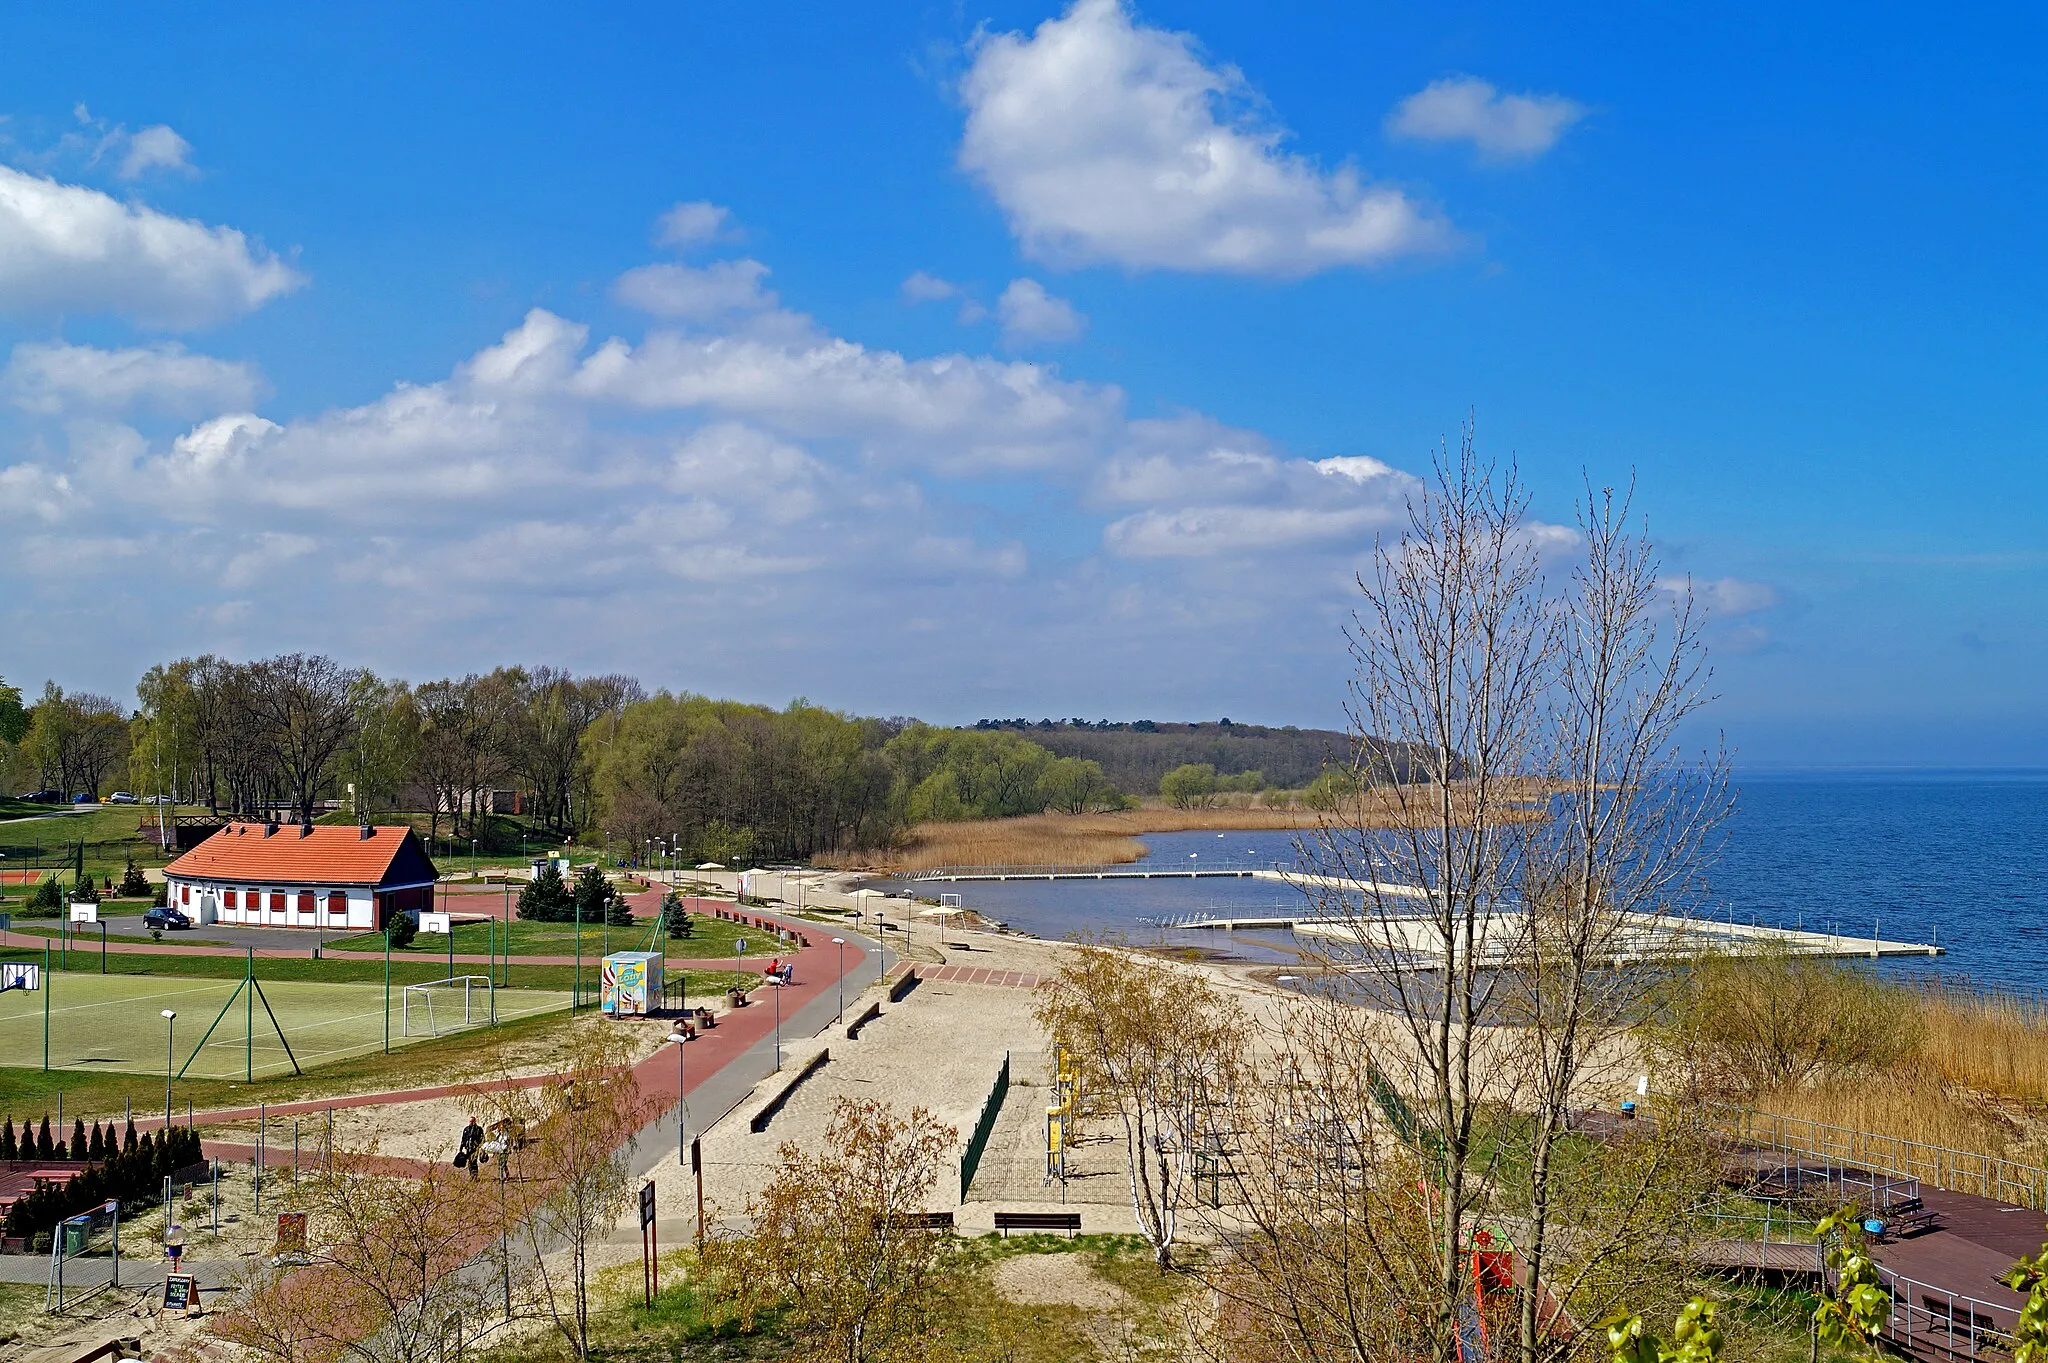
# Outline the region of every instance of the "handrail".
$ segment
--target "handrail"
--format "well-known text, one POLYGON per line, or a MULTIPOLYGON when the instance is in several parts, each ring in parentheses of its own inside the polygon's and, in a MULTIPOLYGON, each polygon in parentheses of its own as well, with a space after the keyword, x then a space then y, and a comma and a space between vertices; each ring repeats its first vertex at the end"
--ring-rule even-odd
POLYGON ((1783 1151, 1797 1152, 1911 1178, 1944 1190, 1966 1193, 2035 1210, 2048 1210, 2048 1168, 2020 1163, 1998 1156, 1966 1151, 1814 1121, 1724 1104, 1706 1103, 1708 1110, 1717 1112, 1739 1140, 1783 1151))

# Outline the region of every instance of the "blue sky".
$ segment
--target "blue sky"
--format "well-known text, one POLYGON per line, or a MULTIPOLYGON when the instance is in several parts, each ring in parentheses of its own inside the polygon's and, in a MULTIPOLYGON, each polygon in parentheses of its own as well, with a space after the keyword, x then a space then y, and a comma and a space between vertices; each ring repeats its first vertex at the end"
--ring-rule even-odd
POLYGON ((1669 15, 1615 8, 1243 6, 1239 5, 553 9, 522 5, 448 15, 358 7, 338 19, 272 6, 179 13, 70 7, 11 16, 0 115, 0 675, 127 695, 142 666, 179 652, 313 649, 415 678, 521 660, 636 672, 651 684, 955 721, 1014 714, 1337 722, 1348 581, 1437 441, 1473 410, 1485 448, 1521 461, 1542 519, 1568 523, 1582 474, 1636 483, 1672 575, 1691 575, 1713 607, 1718 723, 1743 762, 2048 764, 2048 421, 2041 18, 2035 10, 1752 9, 1669 15))

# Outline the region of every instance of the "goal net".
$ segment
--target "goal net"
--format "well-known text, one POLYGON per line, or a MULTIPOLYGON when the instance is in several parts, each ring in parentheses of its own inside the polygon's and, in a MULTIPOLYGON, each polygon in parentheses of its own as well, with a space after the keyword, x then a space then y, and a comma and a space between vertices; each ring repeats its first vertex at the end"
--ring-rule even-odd
POLYGON ((492 1018, 492 981, 487 975, 464 975, 403 986, 402 1000, 402 1035, 439 1035, 444 1031, 486 1023, 492 1018))

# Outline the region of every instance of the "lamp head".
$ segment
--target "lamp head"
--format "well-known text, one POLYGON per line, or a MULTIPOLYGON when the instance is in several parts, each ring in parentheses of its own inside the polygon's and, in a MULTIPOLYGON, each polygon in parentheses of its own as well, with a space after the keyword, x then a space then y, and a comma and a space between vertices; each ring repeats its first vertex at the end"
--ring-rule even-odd
POLYGON ((165 1009, 161 1011, 161 1016, 168 1020, 174 1020, 177 1014, 174 1010, 165 1009))
POLYGON ((845 945, 845 939, 839 937, 835 937, 831 940, 834 945, 845 945))
POLYGON ((683 1035, 680 1031, 672 1031, 667 1038, 668 1041, 679 1044, 685 1042, 688 1038, 683 1035))

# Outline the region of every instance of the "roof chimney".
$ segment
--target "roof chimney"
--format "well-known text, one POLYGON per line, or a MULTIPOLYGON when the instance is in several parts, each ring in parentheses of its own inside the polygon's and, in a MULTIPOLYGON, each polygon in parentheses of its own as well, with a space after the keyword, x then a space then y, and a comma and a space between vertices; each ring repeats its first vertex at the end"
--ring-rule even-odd
POLYGON ((279 824, 274 820, 269 820, 264 827, 264 837, 267 838, 279 831, 279 824))
POLYGON ((308 837, 312 830, 312 826, 310 822, 302 822, 300 826, 299 833, 301 838, 308 837))
POLYGON ((374 835, 374 829, 366 823, 360 826, 359 831, 359 840, 370 840, 374 835))

